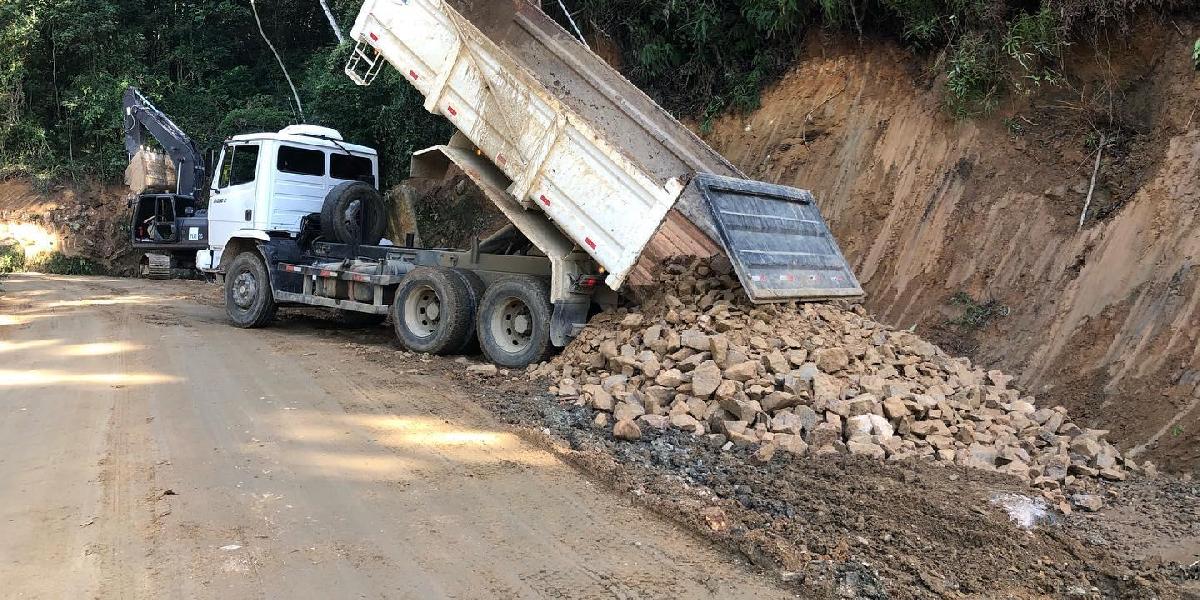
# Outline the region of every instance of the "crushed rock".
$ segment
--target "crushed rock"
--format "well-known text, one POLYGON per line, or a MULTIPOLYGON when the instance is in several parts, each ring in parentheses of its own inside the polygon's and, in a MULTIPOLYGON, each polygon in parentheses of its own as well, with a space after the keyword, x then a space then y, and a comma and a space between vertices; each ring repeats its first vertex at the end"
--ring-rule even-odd
MULTIPOLYGON (((656 286, 636 309, 621 309, 598 315, 560 355, 527 371, 532 380, 549 380, 561 397, 598 412, 616 414, 616 422, 632 421, 643 429, 678 428, 726 450, 751 447, 754 462, 769 462, 779 456, 850 454, 891 461, 918 458, 1012 475, 1043 491, 1043 497, 1061 507, 1069 507, 1068 494, 1084 492, 1096 480, 1120 481, 1151 466, 1125 458, 1106 438, 1107 431, 1082 428, 1072 423, 1064 407, 1039 407, 1035 398, 1011 386, 1012 377, 996 370, 984 371, 965 358, 955 358, 910 331, 898 331, 869 319, 861 306, 845 303, 752 305, 746 297, 725 258, 663 265, 656 286)), ((622 424, 619 438, 638 439, 622 424)))

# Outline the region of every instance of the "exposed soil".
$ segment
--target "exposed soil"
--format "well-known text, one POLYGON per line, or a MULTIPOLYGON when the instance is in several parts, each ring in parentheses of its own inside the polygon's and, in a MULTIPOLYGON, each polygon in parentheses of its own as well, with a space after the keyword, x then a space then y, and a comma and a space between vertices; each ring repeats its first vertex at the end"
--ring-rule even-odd
POLYGON ((48 190, 39 190, 27 179, 0 180, 0 242, 15 241, 29 254, 57 252, 86 258, 118 273, 132 273, 137 266, 138 257, 130 247, 127 190, 120 187, 81 182, 76 186, 55 186, 48 190))
POLYGON ((406 182, 416 192, 413 203, 415 221, 422 242, 426 247, 467 249, 471 247, 474 239, 482 239, 506 226, 509 222, 494 204, 488 199, 471 179, 456 166, 452 165, 442 180, 411 179, 406 182))
POLYGON ((950 349, 967 351, 976 362, 1019 375, 1022 386, 1115 434, 1113 439, 1170 469, 1196 471, 1200 429, 1196 325, 1200 323, 1200 291, 1193 263, 1199 254, 1200 161, 1200 79, 1189 60, 1190 47, 1200 30, 1192 21, 1144 23, 1136 36, 1104 37, 1109 59, 1082 43, 1067 58, 1068 85, 1027 97, 1016 95, 991 118, 955 122, 943 108, 941 89, 912 70, 921 61, 900 47, 813 36, 793 71, 764 93, 762 110, 718 120, 707 140, 751 176, 813 190, 844 251, 868 291, 867 307, 883 322, 910 328, 950 349), (994 300, 1009 310, 979 328, 948 325, 964 313, 951 299, 962 292, 980 302, 994 300), (1078 228, 1102 134, 1106 142, 1095 192, 1082 231, 1078 228))

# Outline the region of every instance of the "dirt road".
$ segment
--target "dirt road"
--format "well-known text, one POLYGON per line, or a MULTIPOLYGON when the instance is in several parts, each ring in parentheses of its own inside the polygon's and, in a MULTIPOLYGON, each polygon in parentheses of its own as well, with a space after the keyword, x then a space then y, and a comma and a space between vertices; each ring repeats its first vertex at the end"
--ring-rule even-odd
POLYGON ((228 327, 221 308, 196 298, 211 294, 203 284, 17 275, 0 281, 0 578, 7 598, 768 598, 789 596, 721 551, 595 486, 551 455, 519 441, 446 382, 410 363, 386 372, 356 360, 353 352, 313 320, 288 321, 273 329, 251 332, 228 327))

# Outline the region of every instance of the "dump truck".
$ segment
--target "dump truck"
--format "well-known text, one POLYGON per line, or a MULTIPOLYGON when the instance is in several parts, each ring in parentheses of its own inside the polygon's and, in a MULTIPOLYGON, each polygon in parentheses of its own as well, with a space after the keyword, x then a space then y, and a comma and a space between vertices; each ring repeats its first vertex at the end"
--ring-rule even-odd
POLYGON ((391 317, 398 338, 409 349, 433 353, 456 353, 476 343, 494 364, 516 368, 540 361, 579 334, 597 304, 612 304, 616 291, 652 284, 656 264, 673 257, 727 255, 750 299, 757 303, 862 296, 862 291, 808 191, 751 180, 534 5, 524 0, 366 0, 351 31, 355 46, 344 71, 359 85, 370 85, 385 68, 394 68, 425 97, 424 109, 447 118, 458 130, 450 142, 414 154, 411 167, 413 177, 439 178, 453 167, 463 170, 512 225, 466 249, 420 248, 411 239, 381 241, 379 198, 372 185, 347 183, 330 188, 322 210, 287 230, 236 230, 217 252, 204 257, 225 281, 227 311, 236 326, 255 327, 268 323, 279 305, 322 306, 363 322, 391 317))

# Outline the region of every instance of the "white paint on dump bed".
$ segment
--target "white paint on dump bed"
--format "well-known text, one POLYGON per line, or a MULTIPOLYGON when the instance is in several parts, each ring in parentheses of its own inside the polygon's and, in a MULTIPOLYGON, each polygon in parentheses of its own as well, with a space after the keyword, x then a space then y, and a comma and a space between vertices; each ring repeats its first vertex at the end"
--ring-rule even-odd
POLYGON ((425 96, 427 110, 445 116, 513 181, 507 191, 527 210, 542 211, 575 243, 608 271, 607 285, 619 289, 683 190, 685 184, 675 178, 660 182, 607 141, 585 120, 558 99, 526 69, 442 0, 367 0, 351 33, 354 39, 372 46, 425 96))

